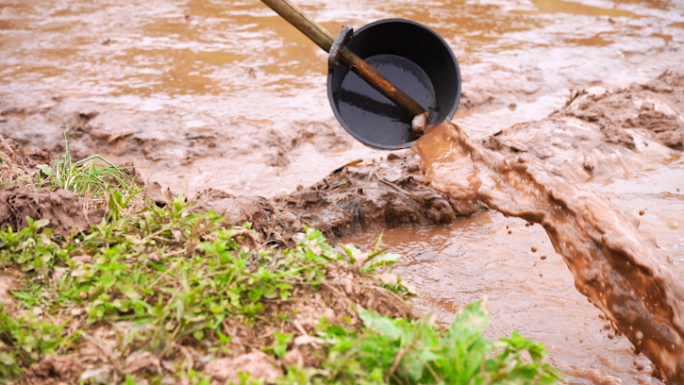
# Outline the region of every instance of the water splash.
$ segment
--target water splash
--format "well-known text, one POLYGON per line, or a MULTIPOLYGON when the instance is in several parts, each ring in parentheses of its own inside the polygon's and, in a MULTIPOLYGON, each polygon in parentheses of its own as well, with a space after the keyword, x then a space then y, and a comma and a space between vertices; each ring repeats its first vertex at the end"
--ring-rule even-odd
POLYGON ((684 293, 684 286, 671 270, 671 266, 638 231, 638 219, 624 215, 607 200, 572 185, 560 177, 552 175, 551 170, 536 158, 523 155, 512 158, 478 147, 456 124, 439 126, 418 141, 415 149, 422 158, 422 166, 433 187, 459 199, 480 201, 505 215, 519 217, 543 226, 556 250, 564 259, 574 276, 577 289, 605 314, 615 327, 633 343, 637 352, 642 352, 651 359, 671 384, 684 382, 684 326, 682 322, 684 293))

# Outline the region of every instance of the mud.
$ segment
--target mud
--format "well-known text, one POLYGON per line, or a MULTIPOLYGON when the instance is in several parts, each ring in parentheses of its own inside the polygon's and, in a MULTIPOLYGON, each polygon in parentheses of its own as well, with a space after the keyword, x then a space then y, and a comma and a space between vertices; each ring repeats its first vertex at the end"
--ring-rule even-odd
MULTIPOLYGON (((272 196, 317 182, 342 165, 357 158, 378 158, 383 154, 358 145, 337 125, 327 103, 325 84, 325 58, 313 44, 258 2, 164 1, 107 1, 94 5, 84 1, 69 2, 31 0, 7 4, 0 16, 0 40, 5 54, 0 60, 0 133, 30 147, 47 148, 58 154, 63 148, 62 130, 73 125, 75 152, 80 157, 97 153, 140 165, 144 179, 193 194, 210 187, 238 195, 272 196)), ((317 0, 301 4, 307 12, 335 34, 343 23, 358 27, 383 17, 404 17, 425 23, 442 35, 455 51, 462 69, 464 94, 457 118, 472 134, 487 135, 519 122, 541 119, 564 104, 568 89, 598 86, 613 88, 646 81, 681 63, 681 43, 684 39, 680 2, 638 3, 586 0, 582 3, 563 1, 510 1, 436 2, 428 8, 410 1, 391 2, 372 0, 351 4, 317 0)))
POLYGON ((572 185, 561 178, 552 176, 544 163, 534 157, 522 155, 508 159, 502 155, 479 147, 456 125, 443 125, 421 139, 416 148, 422 159, 422 165, 434 187, 456 197, 482 201, 489 207, 508 215, 518 217, 543 226, 556 250, 562 255, 574 275, 576 288, 605 314, 615 327, 633 343, 637 352, 643 351, 657 366, 670 383, 678 383, 684 380, 684 326, 680 317, 684 310, 684 288, 664 257, 639 234, 637 218, 621 214, 618 209, 606 200, 572 185))
MULTIPOLYGON (((470 195, 445 194, 434 189, 419 167, 420 159, 411 151, 401 151, 376 160, 357 160, 337 169, 321 181, 307 188, 299 186, 295 192, 269 200, 261 197, 236 196, 219 190, 206 190, 197 196, 196 211, 213 210, 224 216, 228 224, 235 225, 250 221, 266 235, 266 239, 286 244, 303 224, 320 229, 329 237, 336 239, 378 227, 391 228, 409 224, 422 226, 450 224, 457 218, 471 215, 485 209, 478 199, 470 195)), ((670 159, 678 153, 653 133, 651 127, 662 119, 650 120, 640 111, 638 116, 646 123, 636 127, 631 123, 635 104, 642 105, 648 101, 655 112, 657 107, 667 119, 675 119, 669 133, 676 135, 684 134, 684 127, 681 122, 684 105, 679 102, 684 89, 682 72, 668 71, 652 82, 612 92, 602 91, 599 95, 587 93, 577 96, 564 108, 539 121, 516 125, 486 138, 483 142, 485 148, 510 156, 528 155, 553 167, 550 172, 571 181, 605 180, 626 175, 670 159), (602 111, 601 121, 585 119, 587 114, 578 116, 577 111, 602 111), (653 92, 661 83, 669 86, 667 91, 653 92)))
POLYGON ((34 178, 36 164, 50 164, 52 158, 49 150, 31 151, 27 152, 18 142, 0 137, 0 180, 2 184, 0 188, 0 227, 9 226, 16 230, 27 226, 27 217, 36 220, 47 219, 55 233, 66 237, 75 229, 82 231, 88 229, 90 223, 97 223, 102 219, 104 212, 103 208, 87 207, 75 192, 64 190, 51 191, 47 189, 30 188, 27 184, 34 178))
POLYGON ((32 385, 55 385, 63 383, 70 383, 77 382, 80 374, 83 370, 83 364, 72 356, 49 356, 44 358, 41 362, 32 365, 26 372, 22 373, 21 380, 21 384, 32 385))
POLYGON ((9 226, 16 230, 26 227, 28 223, 28 218, 35 220, 45 219, 50 221, 50 227, 57 234, 67 238, 74 230, 83 231, 89 229, 90 223, 98 223, 104 215, 104 208, 86 208, 77 193, 66 190, 51 191, 47 189, 40 189, 30 188, 20 182, 4 186, 0 190, 0 226, 9 226))
POLYGON ((596 96, 590 95, 580 97, 567 108, 566 114, 599 125, 608 142, 618 144, 632 149, 636 147, 635 141, 626 129, 637 129, 650 131, 655 140, 671 148, 680 149, 684 146, 684 115, 680 112, 684 110, 684 74, 681 70, 665 71, 656 79, 648 83, 625 90, 596 96))
POLYGON ((254 379, 262 379, 266 383, 274 383, 277 378, 283 376, 283 372, 276 368, 277 364, 276 360, 260 351, 242 355, 231 359, 221 359, 210 362, 204 369, 204 373, 211 376, 218 383, 239 382, 238 372, 244 372, 253 374, 250 377, 254 379))
POLYGON ((12 298, 10 292, 11 289, 13 288, 15 279, 10 275, 3 273, 0 276, 0 304, 6 304, 10 302, 12 298))
POLYGON ((457 217, 470 215, 483 209, 479 202, 455 199, 437 191, 429 186, 419 168, 419 159, 409 151, 398 154, 390 154, 385 161, 355 161, 336 170, 321 181, 307 188, 299 187, 296 192, 269 200, 259 197, 239 197, 217 190, 210 190, 200 193, 193 211, 213 210, 225 217, 227 224, 238 225, 247 221, 252 222, 255 228, 263 233, 266 241, 284 245, 292 242, 293 236, 306 225, 319 229, 332 239, 378 227, 396 227, 404 224, 425 225, 447 224, 453 222, 457 217))
POLYGON ((684 74, 681 70, 665 71, 654 80, 642 85, 634 85, 628 88, 610 91, 597 87, 574 94, 564 108, 539 121, 519 124, 498 132, 484 140, 484 147, 512 156, 516 154, 527 154, 553 165, 553 171, 569 180, 580 182, 603 180, 618 176, 625 176, 647 167, 654 167, 678 154, 677 150, 681 149, 684 132, 684 85, 684 74))
MULTIPOLYGON (((38 153, 37 156, 27 156, 22 146, 15 140, 3 138, 0 134, 0 182, 6 184, 19 179, 27 180, 32 174, 31 168, 35 166, 37 162, 44 161, 49 162, 51 157, 49 151, 45 150, 38 153)), ((31 155, 36 154, 34 151, 31 155)))
MULTIPOLYGON (((154 187, 147 196, 162 205, 168 198, 168 188, 192 197, 204 190, 205 206, 221 211, 233 225, 252 220, 271 243, 288 243, 305 222, 327 228, 326 235, 341 239, 358 233, 370 247, 384 231, 387 246, 407 256, 408 262, 398 268, 404 278, 424 288, 416 302, 421 310, 439 309, 439 318, 446 322, 463 304, 486 294, 493 298, 492 327, 499 336, 514 328, 547 344, 554 362, 577 383, 651 383, 649 365, 633 364, 634 356, 626 339, 605 330, 596 310, 574 291, 562 261, 539 226, 534 227, 433 190, 415 173, 414 181, 393 182, 400 190, 377 180, 373 169, 417 162, 415 155, 401 153, 399 161, 355 143, 336 123, 327 103, 325 87, 325 57, 308 41, 258 2, 166 1, 105 1, 95 4, 85 1, 26 0, 5 3, 0 11, 0 134, 31 151, 63 152, 63 130, 72 126, 74 152, 79 158, 98 153, 120 163, 132 162, 139 166, 144 180, 154 187), (352 185, 320 191, 307 188, 356 158, 366 161, 328 180, 352 185), (387 204, 396 201, 404 208, 418 209, 416 227, 387 204), (436 197, 426 204, 401 191, 424 191, 436 197), (375 193, 370 197, 355 193, 355 186, 375 193), (438 215, 419 211, 425 206, 438 215)), ((672 1, 594 0, 473 1, 463 2, 362 1, 338 2, 311 0, 300 5, 334 34, 343 23, 357 27, 384 17, 406 17, 426 24, 442 35, 455 52, 461 65, 464 95, 455 120, 474 139, 514 160, 516 156, 534 156, 552 167, 552 172, 610 199, 628 214, 645 210, 638 229, 672 255, 675 271, 682 275, 684 244, 681 240, 682 196, 675 188, 684 190, 679 139, 669 107, 671 80, 661 79, 667 87, 624 89, 631 84, 646 84, 667 69, 681 67, 684 37, 684 2, 672 1), (640 104, 624 100, 627 94, 653 99, 640 104), (571 93, 577 96, 564 108, 571 93)))

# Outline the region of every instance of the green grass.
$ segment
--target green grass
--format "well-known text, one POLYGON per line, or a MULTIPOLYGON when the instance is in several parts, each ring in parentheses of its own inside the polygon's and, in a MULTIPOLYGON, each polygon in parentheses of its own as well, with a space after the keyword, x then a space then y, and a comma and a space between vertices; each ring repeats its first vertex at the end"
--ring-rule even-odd
MULTIPOLYGON (((560 373, 541 361, 547 356, 542 344, 531 341, 514 332, 510 336, 493 343, 482 336, 489 320, 480 301, 476 301, 459 312, 448 330, 435 326, 432 316, 428 315, 421 320, 412 322, 402 319, 392 319, 364 309, 358 312, 366 327, 359 333, 351 332, 342 327, 322 322, 318 334, 325 342, 327 358, 323 363, 323 370, 306 375, 308 383, 323 384, 526 384, 551 384, 563 379, 560 373)), ((294 385, 297 381, 283 380, 281 384, 294 385)), ((306 373, 295 369, 292 373, 306 373)))
POLYGON ((62 189, 75 191, 82 196, 102 196, 108 191, 115 188, 119 192, 127 195, 138 192, 140 189, 126 172, 126 168, 118 166, 99 155, 94 155, 76 162, 72 160, 70 144, 70 133, 65 132, 65 153, 61 154, 53 166, 43 165, 39 167, 39 171, 36 175, 37 187, 45 187, 53 189, 62 189))
POLYGON ((27 227, 17 232, 8 227, 0 231, 0 268, 6 267, 12 263, 19 267, 22 272, 35 272, 37 275, 45 277, 50 273, 55 261, 66 257, 66 250, 62 249, 59 245, 52 241, 52 230, 45 227, 50 223, 46 220, 35 221, 29 218, 27 227))
MULTIPOLYGON (((21 371, 49 354, 72 354, 91 333, 103 327, 113 330, 115 342, 110 359, 121 365, 126 356, 142 349, 174 364, 171 375, 176 381, 191 384, 210 384, 210 379, 189 367, 178 346, 187 346, 208 357, 231 357, 231 336, 225 327, 227 322, 236 322, 252 328, 265 325, 276 329, 262 346, 253 346, 281 360, 294 346, 295 331, 290 324, 298 309, 267 312, 265 303, 294 304, 297 295, 316 293, 332 264, 360 265, 360 274, 375 274, 398 262, 400 257, 380 248, 380 240, 373 251, 365 253, 346 245, 342 254, 334 249, 317 229, 307 228, 303 238, 296 245, 283 250, 259 247, 258 234, 247 225, 225 228, 223 218, 212 212, 189 214, 185 198, 181 196, 163 207, 140 201, 125 171, 98 157, 105 165, 86 165, 91 159, 71 164, 69 150, 40 180, 44 187, 72 189, 83 195, 104 195, 109 215, 85 232, 56 240, 46 220, 31 220, 25 229, 0 228, 0 268, 22 271, 25 278, 21 288, 12 292, 19 312, 0 311, 0 380, 15 378, 21 371)), ((319 368, 290 367, 278 384, 548 384, 562 379, 559 373, 543 361, 546 356, 543 346, 513 332, 509 338, 493 342, 483 336, 488 318, 478 301, 462 310, 448 329, 433 323, 431 316, 415 321, 389 318, 366 310, 357 310, 364 326, 334 325, 321 318, 316 334, 321 359, 319 368)), ((399 281, 395 283, 377 283, 405 297, 410 291, 399 281)), ((119 384, 140 384, 141 376, 120 376, 119 384)), ((160 384, 162 375, 145 375, 146 383, 160 384)), ((260 384, 243 373, 241 384, 260 384)))
POLYGON ((45 355, 54 353, 78 335, 72 334, 66 338, 63 333, 65 324, 57 325, 36 320, 34 315, 29 312, 28 315, 15 320, 12 316, 6 314, 4 310, 0 308, 0 379, 9 378, 19 373, 21 369, 37 361, 45 355))

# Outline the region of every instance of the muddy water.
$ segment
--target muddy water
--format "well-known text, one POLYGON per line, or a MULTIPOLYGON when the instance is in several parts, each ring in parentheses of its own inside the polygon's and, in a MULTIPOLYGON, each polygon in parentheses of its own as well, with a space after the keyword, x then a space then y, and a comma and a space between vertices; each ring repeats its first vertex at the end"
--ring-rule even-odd
MULTIPOLYGON (((414 301, 421 311, 435 311, 440 321, 449 322, 462 306, 486 295, 491 313, 491 325, 487 332, 491 338, 506 336, 513 329, 528 337, 544 342, 550 354, 550 361, 565 373, 572 384, 616 383, 660 383, 651 376, 652 369, 645 357, 641 357, 641 371, 637 369, 631 343, 625 338, 617 337, 600 311, 575 289, 572 275, 560 255, 556 253, 543 229, 538 225, 527 227, 524 220, 506 217, 490 211, 465 220, 458 221, 454 226, 418 229, 410 227, 402 227, 383 231, 383 244, 403 256, 403 264, 395 271, 416 287, 420 295, 414 301)), ((377 231, 345 241, 372 248, 381 232, 377 231)))

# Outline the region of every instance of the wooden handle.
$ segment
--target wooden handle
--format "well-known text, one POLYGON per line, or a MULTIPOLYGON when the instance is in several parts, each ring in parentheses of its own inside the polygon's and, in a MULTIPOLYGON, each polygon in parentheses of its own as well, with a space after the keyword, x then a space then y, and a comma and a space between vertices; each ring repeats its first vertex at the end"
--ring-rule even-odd
POLYGON ((289 23, 298 29, 321 48, 327 52, 329 52, 335 38, 326 30, 312 19, 307 16, 299 7, 288 0, 260 0, 277 13, 289 23))
POLYGON ((426 110, 405 93, 396 87, 375 69, 365 61, 345 47, 340 50, 340 61, 348 66, 353 71, 374 88, 390 99, 413 118, 417 115, 423 114, 426 110))
MULTIPOLYGON (((423 114, 426 110, 405 93, 396 87, 375 69, 362 59, 344 46, 339 53, 339 60, 375 89, 387 97, 401 108, 413 118, 417 115, 423 114)), ((333 36, 326 30, 303 12, 300 8, 288 0, 260 0, 303 33, 325 51, 329 52, 334 40, 333 36)))

